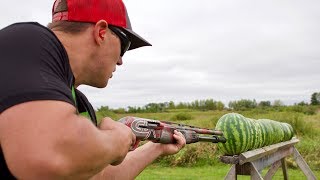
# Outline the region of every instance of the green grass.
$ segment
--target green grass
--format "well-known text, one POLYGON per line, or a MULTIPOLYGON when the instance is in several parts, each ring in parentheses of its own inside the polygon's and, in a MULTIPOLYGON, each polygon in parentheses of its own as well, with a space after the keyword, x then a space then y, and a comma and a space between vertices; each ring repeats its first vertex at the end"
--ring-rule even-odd
MULTIPOLYGON (((229 165, 218 164, 214 166, 192 167, 163 167, 155 165, 150 166, 143 171, 135 180, 166 179, 170 179, 174 180, 179 179, 188 180, 199 179, 203 180, 222 179, 226 176, 231 166, 229 165)), ((300 169, 288 169, 288 173, 289 179, 294 180, 301 180, 306 179, 303 173, 300 169)), ((280 167, 277 172, 272 179, 283 179, 282 171, 280 167)), ((238 176, 238 179, 250 180, 250 176, 238 176)), ((315 171, 314 173, 319 180, 320 177, 320 171, 315 171)), ((265 169, 261 174, 265 175, 268 169, 265 169)))

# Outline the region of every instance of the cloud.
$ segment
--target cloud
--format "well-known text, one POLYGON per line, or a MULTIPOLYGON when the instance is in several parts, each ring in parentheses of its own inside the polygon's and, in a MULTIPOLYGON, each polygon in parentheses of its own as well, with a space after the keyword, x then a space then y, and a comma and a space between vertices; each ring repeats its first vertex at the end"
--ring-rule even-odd
MULTIPOLYGON (((302 101, 310 102, 310 97, 313 92, 319 92, 320 72, 320 35, 319 12, 320 1, 312 0, 301 1, 293 0, 274 0, 264 1, 244 0, 240 1, 234 0, 219 1, 215 0, 166 0, 158 1, 142 0, 136 1, 124 0, 127 7, 134 30, 143 37, 152 43, 153 47, 145 47, 126 53, 123 59, 124 64, 118 68, 107 88, 103 89, 97 89, 86 87, 80 88, 92 102, 95 107, 106 105, 113 107, 122 107, 140 105, 144 105, 150 102, 178 101, 191 101, 196 99, 211 98, 225 102, 243 98, 261 100, 271 100, 280 99, 289 104, 302 101)), ((27 21, 34 20, 46 25, 50 20, 51 0, 33 0, 28 3, 6 2, 0 8, 0 28, 15 21, 27 21)))

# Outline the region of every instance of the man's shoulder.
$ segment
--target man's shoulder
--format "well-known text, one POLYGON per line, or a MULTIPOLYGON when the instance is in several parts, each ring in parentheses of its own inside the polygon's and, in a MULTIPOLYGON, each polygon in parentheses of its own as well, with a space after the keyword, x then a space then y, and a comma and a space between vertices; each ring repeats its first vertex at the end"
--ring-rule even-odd
POLYGON ((10 25, 0 30, 0 47, 6 48, 11 50, 14 49, 23 49, 21 50, 27 49, 30 53, 35 52, 38 54, 43 51, 50 50, 50 52, 65 53, 63 46, 56 35, 48 28, 36 22, 19 22, 10 25))
POLYGON ((18 37, 20 38, 27 39, 39 37, 44 37, 52 39, 55 39, 55 35, 54 34, 51 30, 44 26, 36 22, 19 22, 9 25, 1 30, 0 28, 0 38, 3 39, 16 39, 13 37, 18 37))
POLYGON ((39 30, 47 30, 49 29, 37 22, 16 22, 18 23, 14 23, 5 27, 6 28, 1 29, 1 31, 5 31, 13 29, 19 30, 17 29, 22 29, 39 30))
POLYGON ((73 75, 66 52, 58 39, 43 26, 37 23, 15 23, 0 31, 0 71, 2 76, 0 78, 0 84, 7 84, 0 88, 0 113, 5 110, 15 105, 30 101, 45 100, 55 100, 73 103, 70 87, 73 82, 73 75))

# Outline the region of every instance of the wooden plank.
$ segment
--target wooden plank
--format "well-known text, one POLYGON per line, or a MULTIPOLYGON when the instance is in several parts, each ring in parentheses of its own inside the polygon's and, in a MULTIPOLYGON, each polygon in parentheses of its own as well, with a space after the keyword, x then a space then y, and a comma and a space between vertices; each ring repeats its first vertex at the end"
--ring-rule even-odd
POLYGON ((232 166, 229 171, 227 175, 226 175, 224 179, 227 180, 237 180, 236 167, 236 165, 232 165, 232 166))
POLYGON ((313 173, 308 165, 302 157, 301 155, 295 147, 293 150, 294 159, 307 178, 309 180, 315 180, 317 179, 313 173))
POLYGON ((283 149, 280 149, 276 152, 267 156, 265 156, 252 162, 254 164, 258 171, 259 171, 272 164, 277 161, 281 160, 281 159, 286 157, 287 156, 291 155, 293 152, 293 146, 291 146, 291 147, 283 149))
POLYGON ((286 162, 284 157, 282 160, 281 158, 281 164, 284 178, 284 180, 288 180, 288 178, 287 167, 286 162))
POLYGON ((272 165, 264 177, 265 180, 271 180, 274 175, 281 165, 281 161, 276 161, 276 162, 272 164, 272 165))
POLYGON ((287 141, 279 143, 253 150, 242 153, 239 156, 239 164, 241 165, 247 162, 251 162, 256 160, 274 153, 280 149, 283 149, 292 146, 300 141, 296 138, 293 138, 289 141, 287 141))
POLYGON ((258 171, 254 164, 252 162, 251 165, 251 179, 254 180, 263 180, 262 176, 261 175, 258 171))
POLYGON ((237 156, 220 156, 219 158, 221 162, 228 164, 238 164, 239 162, 239 157, 237 156))

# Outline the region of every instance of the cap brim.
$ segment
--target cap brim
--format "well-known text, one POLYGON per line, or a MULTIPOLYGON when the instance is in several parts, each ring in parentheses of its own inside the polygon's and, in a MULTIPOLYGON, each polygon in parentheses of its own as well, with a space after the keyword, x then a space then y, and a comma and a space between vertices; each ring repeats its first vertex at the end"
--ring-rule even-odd
POLYGON ((129 29, 123 28, 123 29, 131 42, 131 44, 128 50, 130 50, 145 46, 153 46, 150 43, 136 33, 129 29))

